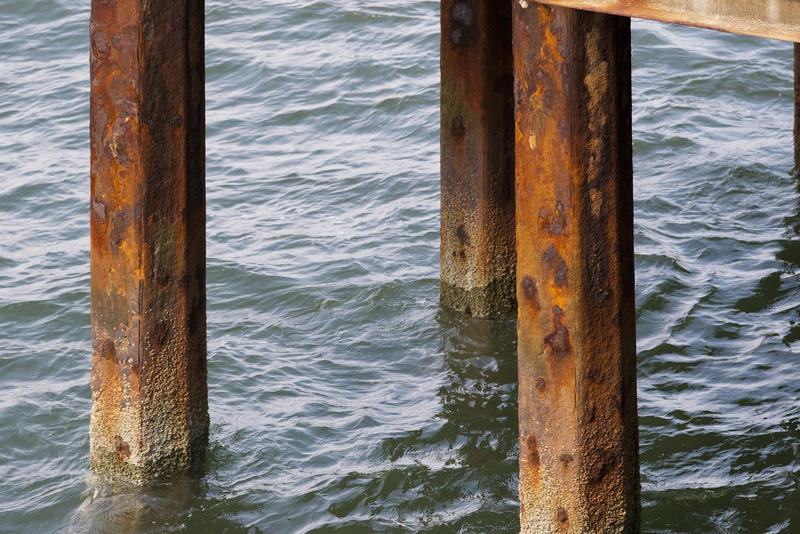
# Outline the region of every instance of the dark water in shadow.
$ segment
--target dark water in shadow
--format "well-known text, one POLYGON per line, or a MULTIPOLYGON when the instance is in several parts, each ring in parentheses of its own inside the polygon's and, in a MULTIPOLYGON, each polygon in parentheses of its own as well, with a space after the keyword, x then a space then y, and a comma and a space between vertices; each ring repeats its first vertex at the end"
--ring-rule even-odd
MULTIPOLYGON (((0 532, 178 532, 207 533, 517 532, 515 324, 460 317, 438 308, 438 2, 417 0, 377 7, 364 1, 231 3, 208 0, 208 274, 211 447, 206 475, 142 488, 113 484, 87 472, 90 350, 88 260, 88 5, 56 1, 0 0, 0 289, 0 532)), ((795 379, 800 367, 800 184, 792 175, 792 45, 638 21, 634 25, 634 120, 637 302, 644 525, 646 533, 800 532, 800 387, 795 379)))

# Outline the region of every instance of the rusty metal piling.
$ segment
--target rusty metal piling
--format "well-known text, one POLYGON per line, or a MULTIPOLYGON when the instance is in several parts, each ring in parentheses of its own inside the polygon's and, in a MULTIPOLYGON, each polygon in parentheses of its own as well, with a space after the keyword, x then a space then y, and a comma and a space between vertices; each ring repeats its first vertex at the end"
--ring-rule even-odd
POLYGON ((490 0, 441 0, 441 205, 440 298, 443 305, 475 316, 486 317, 510 314, 515 310, 514 274, 515 265, 514 225, 513 84, 510 17, 510 3, 490 0))
POLYGON ((205 261, 204 0, 93 0, 91 8, 91 295, 93 352, 91 380, 93 402, 90 433, 91 465, 96 471, 123 475, 136 480, 148 480, 196 466, 203 458, 208 432, 206 367, 205 261))
POLYGON ((517 271, 521 529, 523 533, 637 533, 640 517, 636 388, 633 240, 630 19, 513 0, 513 39, 515 86, 516 208, 517 271))
POLYGON ((800 173, 800 43, 794 43, 794 131, 794 154, 795 158, 794 163, 795 169, 795 174, 800 173))

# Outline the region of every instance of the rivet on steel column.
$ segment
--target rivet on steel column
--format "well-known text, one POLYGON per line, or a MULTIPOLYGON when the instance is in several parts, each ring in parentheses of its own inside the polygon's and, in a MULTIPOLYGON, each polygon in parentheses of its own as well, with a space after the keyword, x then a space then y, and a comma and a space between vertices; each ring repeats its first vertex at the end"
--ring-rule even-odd
POLYGON ((513 39, 515 83, 516 211, 519 400, 521 532, 526 533, 638 533, 640 517, 634 292, 630 18, 541 5, 520 0, 513 2, 513 39))
POLYGON ((513 80, 511 47, 510 4, 491 0, 441 0, 441 206, 440 297, 442 305, 478 317, 511 315, 516 308, 514 286, 515 258, 514 229, 513 80))
POLYGON ((204 66, 204 0, 93 0, 91 8, 91 299, 93 354, 91 380, 93 402, 90 433, 90 465, 99 472, 122 475, 140 482, 196 467, 202 462, 208 437, 206 366, 204 66))

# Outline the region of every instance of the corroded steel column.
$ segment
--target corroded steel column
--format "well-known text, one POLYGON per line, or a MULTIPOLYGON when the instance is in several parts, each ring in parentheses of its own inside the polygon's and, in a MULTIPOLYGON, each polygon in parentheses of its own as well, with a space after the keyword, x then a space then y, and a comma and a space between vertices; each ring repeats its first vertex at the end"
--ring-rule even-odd
POLYGON ((521 525, 523 533, 637 533, 640 517, 636 385, 633 244, 630 19, 513 0, 513 18, 516 120, 516 194, 520 464, 521 525))
POLYGON ((795 162, 795 173, 800 173, 800 43, 795 43, 794 46, 794 140, 795 162))
POLYGON ((192 467, 202 459, 208 432, 206 372, 204 122, 204 0, 92 0, 91 23, 91 290, 93 354, 91 380, 93 400, 90 436, 92 468, 141 480, 192 467))
POLYGON ((514 274, 515 268, 513 164, 513 80, 511 42, 511 17, 509 3, 490 0, 441 0, 441 205, 440 296, 442 305, 477 316, 495 316, 512 313, 515 308, 514 274))

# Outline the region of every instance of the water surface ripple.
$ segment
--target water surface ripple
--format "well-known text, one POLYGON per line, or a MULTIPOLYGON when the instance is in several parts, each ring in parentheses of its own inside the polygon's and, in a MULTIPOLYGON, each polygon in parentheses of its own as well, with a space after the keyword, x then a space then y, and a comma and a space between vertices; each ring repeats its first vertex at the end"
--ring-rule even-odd
MULTIPOLYGON (((465 318, 438 308, 438 195, 439 1, 408 0, 383 6, 361 0, 240 2, 207 1, 209 394, 212 421, 209 463, 205 476, 138 488, 93 477, 88 470, 89 376, 90 364, 88 198, 88 2, 0 0, 0 392, 0 532, 463 533, 518 532, 515 323, 465 318)), ((795 377, 800 366, 800 186, 792 174, 792 45, 639 21, 634 23, 634 122, 637 301, 644 531, 663 533, 800 533, 800 387, 795 377)))

